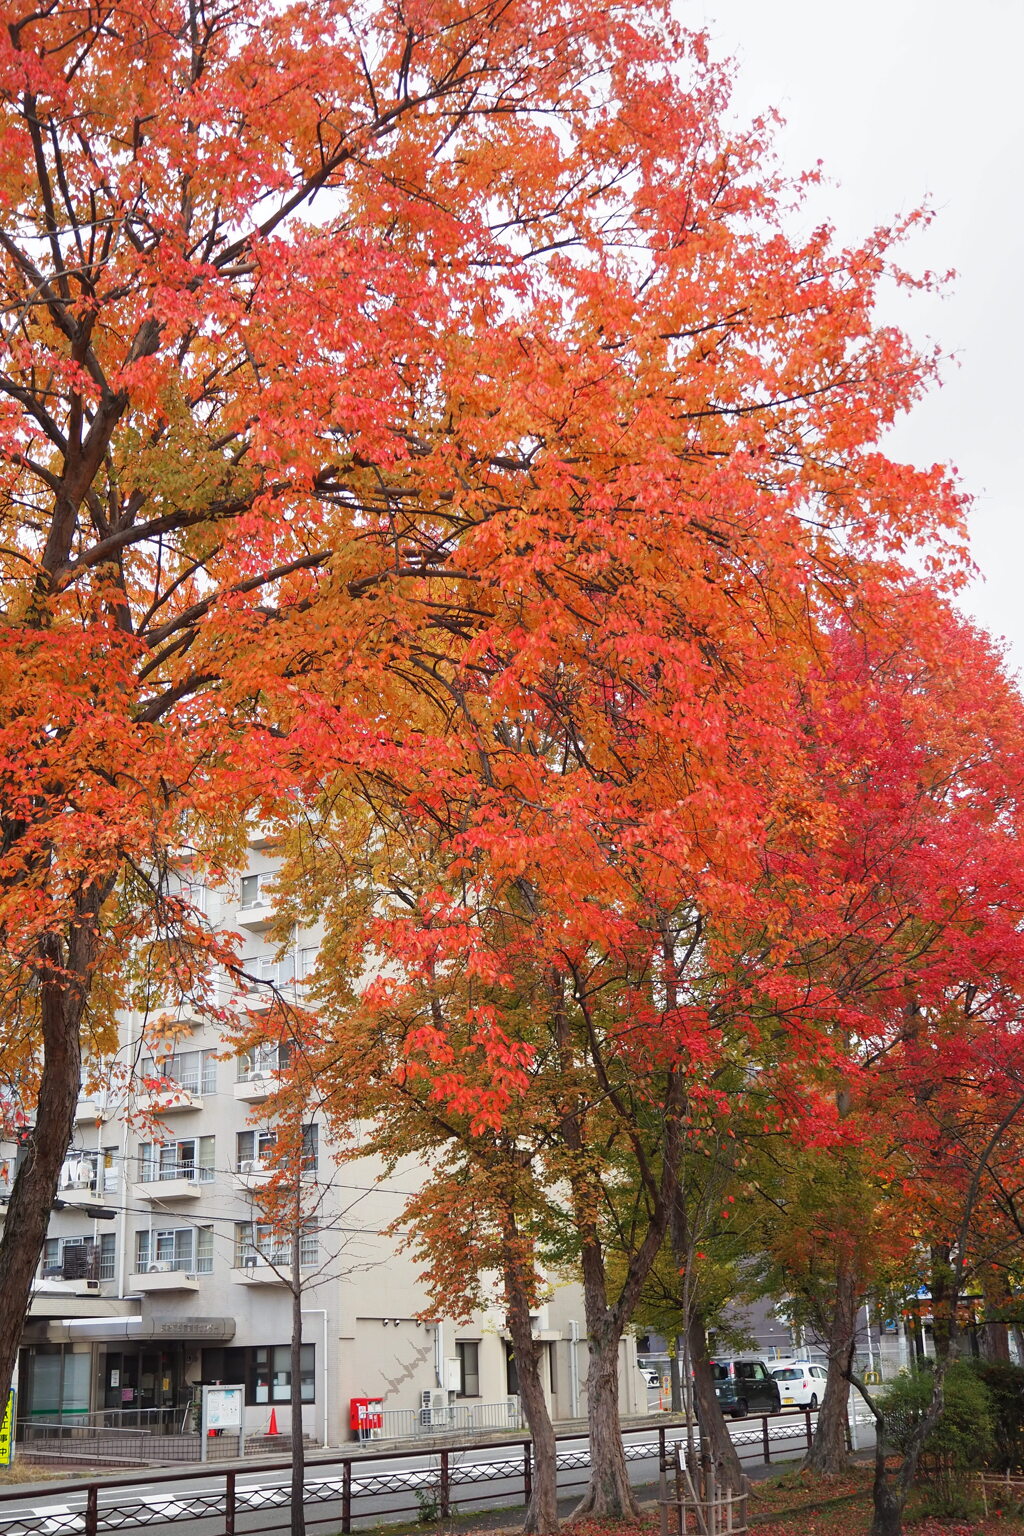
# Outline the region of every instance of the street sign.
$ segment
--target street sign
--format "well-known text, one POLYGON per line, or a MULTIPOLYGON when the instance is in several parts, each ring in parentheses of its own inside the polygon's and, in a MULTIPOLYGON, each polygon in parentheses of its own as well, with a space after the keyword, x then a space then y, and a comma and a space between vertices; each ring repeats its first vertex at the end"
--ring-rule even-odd
POLYGON ((7 1402, 0 1425, 0 1466, 9 1466, 12 1461, 14 1449, 15 1429, 15 1392, 13 1387, 9 1393, 7 1402))

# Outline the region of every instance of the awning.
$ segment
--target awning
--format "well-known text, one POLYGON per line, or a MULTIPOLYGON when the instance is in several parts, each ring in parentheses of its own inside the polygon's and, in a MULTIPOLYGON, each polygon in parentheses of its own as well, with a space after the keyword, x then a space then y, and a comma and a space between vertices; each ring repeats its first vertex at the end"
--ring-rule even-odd
POLYGON ((154 1314, 146 1317, 126 1316, 109 1318, 67 1319, 49 1322, 47 1333, 49 1341, 55 1343, 149 1340, 219 1343, 228 1342, 235 1336, 236 1323, 233 1317, 174 1316, 154 1314))

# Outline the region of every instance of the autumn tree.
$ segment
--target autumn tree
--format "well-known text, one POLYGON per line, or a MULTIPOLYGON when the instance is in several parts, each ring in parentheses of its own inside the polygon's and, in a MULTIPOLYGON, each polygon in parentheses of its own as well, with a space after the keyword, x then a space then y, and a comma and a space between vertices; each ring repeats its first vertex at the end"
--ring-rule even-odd
MULTIPOLYGON (((788 969, 800 1008, 818 991, 829 1049, 795 1071, 782 1059, 761 1080, 777 1103, 780 1180, 768 1170, 765 1251, 779 1255, 796 1295, 813 1311, 829 1352, 829 1380, 809 1462, 819 1470, 837 1472, 847 1462, 844 1425, 858 1304, 880 1272, 920 1240, 898 1177, 899 1155, 914 1143, 915 1105, 929 1106, 981 1030, 1003 1035, 1017 1015, 1021 957, 1020 922, 1024 897, 1016 851, 1021 831, 1022 707, 991 645, 924 589, 912 587, 890 598, 890 621, 876 629, 838 629, 828 640, 827 661, 800 684, 801 749, 810 752, 824 813, 813 838, 783 825, 766 852, 766 878, 788 932, 788 969), (788 1238, 786 1208, 799 1212, 797 1241, 788 1238), (904 1071, 899 1092, 889 1087, 895 1070, 904 1071)), ((945 1250, 933 1254, 932 1279, 943 1342, 945 1250)), ((777 979, 770 1009, 784 1009, 788 991, 777 979)))
MULTIPOLYGON (((246 814, 299 783, 309 681, 322 670, 361 744, 406 718, 409 693, 431 692, 438 640, 456 665, 492 650, 483 637, 488 602, 506 589, 512 601, 499 628, 516 644, 515 570, 540 575, 526 521, 563 518, 582 452, 619 460, 625 483, 659 440, 659 399, 677 443, 705 419, 708 367, 720 379, 711 414, 729 439, 755 371, 739 333, 759 334, 722 291, 713 327, 688 325, 689 216, 677 188, 688 184, 713 245, 721 222, 770 209, 774 191, 747 188, 761 130, 732 147, 712 123, 724 88, 701 47, 653 11, 498 1, 473 9, 445 0, 414 6, 177 4, 87 11, 62 0, 36 11, 8 7, 0 60, 5 156, 0 267, 5 328, 0 395, 2 649, 0 907, 6 1064, 34 1133, 12 1192, 0 1267, 8 1307, 0 1331, 0 1389, 6 1382, 71 1123, 83 1052, 106 1050, 144 953, 173 995, 231 960, 174 892, 172 851, 187 843, 216 880, 242 859, 246 814), (625 454, 604 426, 626 407, 638 437, 625 454), (693 379, 702 404, 674 399, 670 375, 693 379), (698 360, 716 334, 730 366, 698 360), (681 57, 692 63, 692 87, 672 84, 681 57), (658 278, 628 251, 657 250, 658 278)), ((883 410, 916 392, 923 365, 900 343, 863 332, 872 275, 834 281, 819 237, 797 252, 785 302, 813 328, 839 299, 842 387, 859 398, 873 375, 898 378, 883 410), (812 317, 805 298, 812 276, 824 289, 812 317)), ((892 536, 910 535, 956 514, 941 477, 893 474, 906 488, 892 536)), ((799 380, 780 352, 770 366, 778 400, 797 392, 812 412, 822 381, 799 380)), ((749 234, 766 256, 760 314, 776 314, 771 241, 749 234)), ((577 577, 570 576, 553 605, 566 627, 577 577)), ((565 554, 569 570, 591 543, 581 523, 565 554)), ((825 457, 813 491, 828 495, 825 457)))
MULTIPOLYGON (((409 6, 152 4, 88 13, 62 2, 9 15, 0 68, 8 156, 0 236, 5 332, 3 391, 0 926, 6 1034, 39 1134, 17 1176, 1 1249, 0 1390, 6 1381, 73 1114, 83 1043, 103 1048, 143 953, 157 956, 170 988, 231 958, 167 892, 168 851, 188 842, 215 873, 241 861, 247 816, 308 795, 322 817, 342 797, 427 830, 444 880, 412 898, 408 921, 362 932, 363 955, 400 976, 527 946, 546 994, 547 1044, 570 1070, 552 1162, 571 1172, 590 1304, 596 1513, 629 1507, 610 1362, 670 1205, 675 1157, 648 1171, 652 1221, 624 1295, 609 1302, 596 1223, 600 1166, 580 1144, 581 1121, 596 1125, 600 1074, 657 1102, 668 1139, 677 1133, 684 1067, 714 1040, 681 988, 688 924, 749 925, 764 827, 802 817, 808 788, 793 735, 793 680, 808 672, 828 623, 899 578, 902 552, 925 545, 938 578, 962 511, 944 471, 900 466, 879 451, 880 434, 918 395, 933 367, 871 312, 898 230, 844 251, 823 227, 798 240, 785 233, 793 192, 775 174, 764 123, 732 136, 723 125, 728 79, 661 7, 424 0, 409 6)), ((435 1023, 428 1006, 403 1053, 427 1069, 439 1109, 466 1109, 458 1058, 467 1024, 489 1128, 502 1119, 538 1046, 513 1032, 514 995, 496 971, 487 981, 507 996, 435 1023)))

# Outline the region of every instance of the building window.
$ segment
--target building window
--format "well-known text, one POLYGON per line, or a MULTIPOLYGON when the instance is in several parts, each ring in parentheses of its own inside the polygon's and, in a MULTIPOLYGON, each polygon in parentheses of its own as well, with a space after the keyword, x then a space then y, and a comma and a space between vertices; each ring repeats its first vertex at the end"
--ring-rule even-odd
POLYGON ((480 1396, 479 1375, 478 1342, 456 1342, 456 1353, 460 1368, 460 1385, 455 1396, 462 1398, 480 1396))
POLYGON ((101 1150, 83 1151, 76 1149, 71 1150, 61 1172, 61 1187, 65 1189, 88 1189, 96 1193, 116 1191, 118 1187, 118 1178, 116 1164, 117 1148, 106 1148, 101 1150))
MULTIPOLYGON (((288 1403, 291 1398, 291 1352, 289 1344, 277 1346, 256 1347, 250 1351, 251 1361, 247 1395, 250 1402, 258 1404, 267 1403, 288 1403)), ((315 1387, 314 1344, 303 1344, 300 1378, 302 1402, 314 1402, 315 1387)))
POLYGON ((158 1272, 167 1270, 200 1273, 211 1273, 213 1268, 213 1231, 211 1227, 144 1230, 136 1233, 136 1273, 158 1272))
MULTIPOLYGON (((276 1132, 268 1129, 243 1131, 236 1134, 236 1169, 240 1172, 269 1171, 275 1164, 276 1132)), ((318 1127, 314 1124, 302 1126, 302 1143, 301 1164, 303 1172, 316 1174, 318 1166, 318 1127)))
POLYGON ((46 1238, 41 1261, 42 1279, 90 1279, 103 1278, 97 1275, 98 1247, 89 1236, 71 1236, 62 1238, 46 1238))
POLYGON ((236 1136, 236 1169, 241 1172, 252 1172, 254 1164, 267 1165, 272 1161, 276 1140, 276 1133, 272 1130, 260 1129, 239 1132, 236 1136))
POLYGON ((98 1277, 100 1281, 110 1281, 116 1278, 116 1238, 114 1233, 105 1233, 100 1236, 99 1262, 98 1277))
POLYGON ((269 899, 268 887, 272 877, 269 871, 255 874, 251 874, 241 877, 240 888, 240 905, 244 909, 267 904, 269 899))
POLYGON ((211 1050, 181 1052, 155 1060, 151 1057, 143 1060, 141 1070, 143 1079, 166 1079, 171 1083, 192 1093, 203 1094, 216 1092, 216 1070, 215 1053, 211 1050))
MULTIPOLYGON (((245 1222, 236 1224, 235 1249, 235 1268, 256 1267, 267 1264, 284 1273, 290 1272, 292 1260, 292 1237, 286 1229, 274 1228, 270 1223, 245 1222)), ((313 1268, 320 1262, 319 1233, 315 1227, 308 1225, 301 1231, 299 1245, 299 1261, 302 1268, 313 1268)))
POLYGON ((265 1044, 243 1053, 238 1057, 238 1081, 244 1083, 274 1074, 287 1068, 290 1058, 290 1044, 286 1041, 279 1044, 265 1044))
MULTIPOLYGON (((203 1378, 207 1381, 241 1381, 245 1383, 247 1404, 254 1405, 291 1402, 291 1357, 290 1344, 273 1346, 209 1348, 203 1350, 202 1364, 203 1378)), ((315 1346, 311 1343, 301 1346, 301 1401, 308 1403, 315 1402, 315 1346)))
POLYGON ((208 901, 208 892, 205 885, 190 881, 182 876, 179 883, 179 893, 182 901, 199 914, 207 915, 208 901))
POLYGON ((199 1138, 189 1138, 171 1142, 143 1144, 140 1148, 140 1180, 145 1183, 165 1181, 181 1178, 210 1182, 214 1177, 215 1139, 211 1136, 199 1138))
POLYGON ((291 985, 296 980, 296 960, 294 951, 289 950, 280 959, 270 956, 261 956, 252 961, 246 962, 246 968, 258 981, 280 989, 291 985))

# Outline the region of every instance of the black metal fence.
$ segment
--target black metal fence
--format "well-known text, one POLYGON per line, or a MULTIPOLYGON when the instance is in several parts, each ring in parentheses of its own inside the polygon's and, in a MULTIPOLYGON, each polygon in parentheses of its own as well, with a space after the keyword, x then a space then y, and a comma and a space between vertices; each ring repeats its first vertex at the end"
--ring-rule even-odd
MULTIPOLYGON (((70 1481, 33 1490, 28 1505, 25 1492, 0 1491, 0 1531, 5 1536, 98 1536, 102 1532, 130 1530, 168 1521, 203 1522, 204 1536, 259 1536, 282 1529, 290 1502, 290 1461, 268 1460, 256 1468, 238 1464, 162 1472, 147 1478, 70 1481)), ((425 1523, 445 1519, 461 1508, 526 1503, 532 1490, 533 1454, 530 1440, 505 1440, 443 1447, 419 1455, 410 1448, 312 1456, 307 1464, 303 1498, 307 1526, 349 1533, 359 1526, 416 1517, 425 1523), (487 1449, 497 1452, 492 1460, 464 1460, 487 1449), (395 1461, 417 1464, 395 1468, 395 1461)), ((742 1459, 769 1463, 786 1442, 795 1454, 810 1444, 813 1429, 809 1410, 749 1419, 732 1433, 742 1459)), ((626 1430, 623 1438, 628 1462, 651 1462, 651 1482, 674 1454, 674 1445, 686 1436, 685 1426, 674 1423, 626 1430)), ((558 1435, 559 1493, 570 1493, 586 1484, 590 1464, 589 1447, 580 1433, 558 1435)))
MULTIPOLYGON (((202 1460, 202 1440, 199 1434, 167 1424, 159 1409, 148 1423, 119 1422, 116 1413, 18 1421, 16 1440, 21 1458, 41 1464, 56 1463, 86 1467, 133 1467, 171 1465, 202 1460)), ((227 1460, 239 1456, 238 1435, 218 1431, 208 1440, 207 1460, 227 1460)), ((266 1437, 259 1437, 245 1447, 248 1454, 263 1454, 267 1449, 266 1437)))

